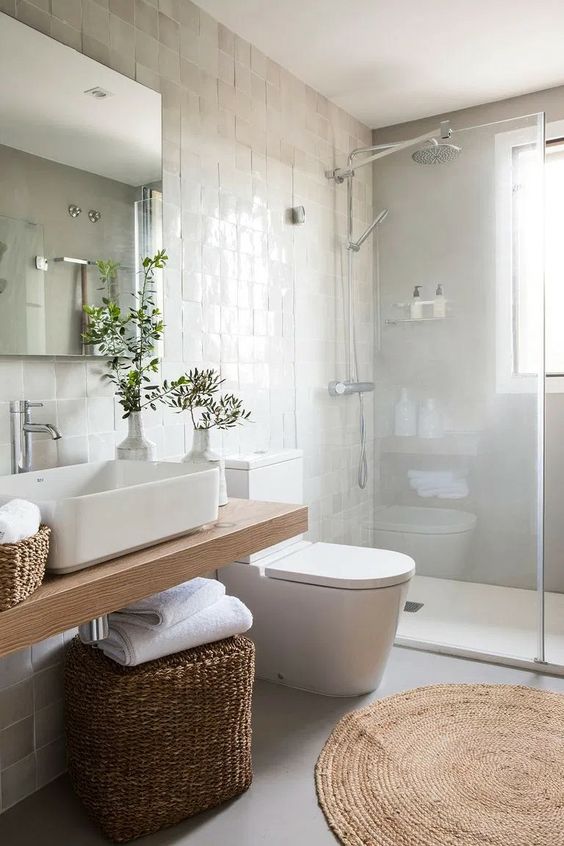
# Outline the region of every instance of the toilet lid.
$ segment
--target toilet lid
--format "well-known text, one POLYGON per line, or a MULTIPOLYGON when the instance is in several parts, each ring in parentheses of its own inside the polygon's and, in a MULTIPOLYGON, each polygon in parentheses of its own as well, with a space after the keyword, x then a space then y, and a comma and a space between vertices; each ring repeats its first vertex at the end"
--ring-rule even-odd
POLYGON ((409 580, 415 571, 415 564, 412 558, 404 554, 392 551, 319 542, 308 545, 293 553, 281 557, 264 567, 265 575, 272 578, 344 589, 372 589, 393 586, 409 580))

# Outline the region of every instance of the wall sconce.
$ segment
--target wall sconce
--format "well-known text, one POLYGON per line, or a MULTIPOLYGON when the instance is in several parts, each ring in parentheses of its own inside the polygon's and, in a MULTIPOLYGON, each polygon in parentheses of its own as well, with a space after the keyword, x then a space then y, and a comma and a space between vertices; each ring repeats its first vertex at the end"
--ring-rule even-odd
POLYGON ((97 223, 101 218, 101 212, 97 210, 92 209, 88 211, 88 216, 89 220, 93 223, 97 223))
POLYGON ((72 204, 68 206, 68 213, 72 218, 76 218, 81 214, 82 210, 80 207, 74 204, 72 204))

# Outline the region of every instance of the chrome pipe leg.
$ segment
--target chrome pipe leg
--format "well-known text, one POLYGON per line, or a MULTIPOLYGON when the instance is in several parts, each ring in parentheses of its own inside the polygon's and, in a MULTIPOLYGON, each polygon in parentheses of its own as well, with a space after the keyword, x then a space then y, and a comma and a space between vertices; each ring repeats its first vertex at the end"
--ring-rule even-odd
POLYGON ((109 618, 107 614, 93 619, 80 625, 78 629, 79 636, 83 644, 94 644, 107 638, 109 634, 109 618))

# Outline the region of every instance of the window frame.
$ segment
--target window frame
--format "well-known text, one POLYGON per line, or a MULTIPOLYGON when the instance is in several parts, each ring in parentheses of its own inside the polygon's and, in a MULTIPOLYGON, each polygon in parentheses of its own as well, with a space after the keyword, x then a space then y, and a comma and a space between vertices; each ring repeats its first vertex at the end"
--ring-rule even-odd
MULTIPOLYGON (((542 365, 539 369, 543 377, 536 373, 519 373, 514 369, 517 361, 516 340, 516 324, 517 312, 515 306, 515 246, 513 226, 507 227, 507 221, 514 221, 514 157, 516 148, 538 144, 538 126, 531 126, 499 133, 495 137, 495 152, 496 264, 495 273, 496 287, 496 393, 504 394, 538 393, 540 380, 544 380, 548 390, 564 390, 564 377, 555 377, 562 380, 561 387, 555 382, 550 388, 544 372, 544 350, 541 355, 542 365)), ((557 125, 550 124, 551 138, 557 133, 557 125)), ((558 123, 564 135, 564 121, 558 123)), ((543 157, 547 141, 543 137, 543 157)))

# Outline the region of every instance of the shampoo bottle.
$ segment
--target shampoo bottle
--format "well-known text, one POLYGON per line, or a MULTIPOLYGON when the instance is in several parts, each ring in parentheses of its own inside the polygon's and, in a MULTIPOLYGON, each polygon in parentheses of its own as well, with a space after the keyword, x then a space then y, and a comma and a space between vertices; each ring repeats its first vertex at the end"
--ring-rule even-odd
POLYGON ((415 402, 409 398, 408 390, 402 387, 399 401, 395 404, 394 435, 402 437, 411 437, 416 435, 417 431, 417 412, 415 402))
POLYGON ((421 438, 431 439, 436 438, 442 438, 444 434, 442 416, 434 399, 430 398, 420 404, 418 422, 418 436, 421 438))
POLYGON ((423 316, 423 307, 420 294, 421 285, 415 285, 413 293, 413 298, 410 307, 410 315, 411 319, 421 319, 423 316))
POLYGON ((438 283, 436 290, 435 299, 433 303, 433 317, 438 318, 446 318, 446 300, 444 296, 444 292, 442 284, 438 283))

